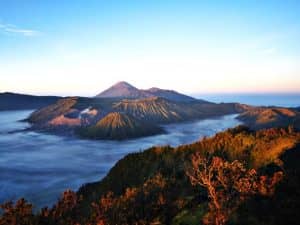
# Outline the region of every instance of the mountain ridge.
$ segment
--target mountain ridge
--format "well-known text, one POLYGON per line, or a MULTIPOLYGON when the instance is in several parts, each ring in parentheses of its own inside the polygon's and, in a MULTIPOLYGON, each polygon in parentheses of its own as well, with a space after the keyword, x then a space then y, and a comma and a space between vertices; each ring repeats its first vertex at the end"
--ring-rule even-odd
POLYGON ((140 90, 126 82, 119 82, 103 92, 106 97, 95 97, 91 98, 83 97, 69 97, 58 99, 58 101, 43 107, 33 112, 26 121, 31 123, 31 129, 36 130, 42 130, 64 134, 82 134, 83 138, 104 139, 124 139, 151 135, 162 132, 161 125, 179 122, 184 122, 232 114, 241 114, 236 118, 253 129, 261 129, 275 126, 285 127, 289 125, 295 125, 296 129, 300 127, 300 113, 297 109, 273 107, 257 107, 236 103, 213 103, 195 99, 191 97, 183 95, 175 91, 156 88, 152 88, 145 90, 140 90), (116 120, 123 123, 119 126, 111 126, 116 120), (104 117, 106 122, 101 121, 104 117), (98 124, 99 120, 103 123, 98 124), (77 130, 83 131, 77 133, 77 130))
POLYGON ((274 127, 283 127, 292 126, 298 129, 300 129, 300 112, 298 108, 294 108, 272 107, 254 107, 240 114, 237 118, 243 122, 252 129, 258 130, 258 129, 274 127))
POLYGON ((119 81, 121 82, 118 82, 102 92, 95 96, 97 98, 121 98, 119 97, 126 98, 144 98, 151 97, 151 95, 149 95, 140 90, 128 83, 124 81, 119 81))
POLYGON ((153 97, 160 97, 168 99, 174 101, 186 102, 197 101, 207 102, 207 101, 196 99, 190 96, 182 94, 173 90, 162 89, 160 88, 154 87, 147 89, 139 89, 125 81, 120 81, 95 96, 95 98, 120 98, 139 99, 153 97))
POLYGON ((0 94, 0 111, 7 110, 23 110, 40 108, 54 103, 58 100, 62 98, 63 97, 57 96, 45 96, 31 95, 18 93, 10 92, 3 92, 1 93, 0 94))

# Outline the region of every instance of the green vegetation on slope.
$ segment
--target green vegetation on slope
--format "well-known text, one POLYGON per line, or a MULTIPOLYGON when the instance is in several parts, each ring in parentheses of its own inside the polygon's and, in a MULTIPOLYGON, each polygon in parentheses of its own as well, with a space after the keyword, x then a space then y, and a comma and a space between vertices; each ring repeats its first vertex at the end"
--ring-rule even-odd
POLYGON ((267 216, 264 222, 269 225, 282 224, 285 216, 289 216, 289 224, 297 224, 300 184, 298 167, 300 134, 292 129, 270 129, 253 132, 244 127, 239 127, 217 134, 211 138, 205 138, 193 144, 180 146, 176 148, 168 147, 154 147, 142 152, 129 154, 117 163, 102 181, 85 185, 76 193, 67 190, 52 209, 44 209, 33 216, 30 205, 23 201, 17 203, 17 205, 7 204, 2 207, 6 210, 0 220, 4 224, 8 221, 18 220, 18 224, 138 224, 190 224, 258 224, 264 211, 267 216), (208 185, 195 185, 186 174, 190 169, 198 173, 199 184, 208 177, 208 185), (211 175, 205 172, 204 168, 213 171, 211 175), (281 206, 287 206, 280 212, 277 203, 281 206), (193 158, 197 155, 198 162, 193 164, 193 158), (211 201, 216 198, 216 205, 211 201), (290 152, 295 154, 288 156, 290 152), (273 209, 275 213, 268 211, 273 209))

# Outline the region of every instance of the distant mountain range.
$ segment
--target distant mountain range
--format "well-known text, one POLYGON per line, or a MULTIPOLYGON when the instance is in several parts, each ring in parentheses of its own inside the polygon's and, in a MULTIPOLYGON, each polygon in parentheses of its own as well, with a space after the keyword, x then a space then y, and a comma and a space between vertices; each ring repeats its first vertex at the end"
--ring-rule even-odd
POLYGON ((57 100, 61 99, 61 97, 55 96, 38 96, 22 94, 11 93, 9 92, 3 92, 5 93, 0 93, 0 111, 5 110, 16 110, 31 109, 35 109, 43 107, 56 102, 57 100))
POLYGON ((6 93, 0 94, 0 109, 4 110, 13 109, 29 109, 40 108, 33 112, 27 120, 32 124, 31 129, 40 130, 64 134, 78 135, 85 138, 100 139, 123 139, 132 138, 156 134, 164 132, 161 125, 177 122, 183 122, 230 114, 240 114, 237 118, 252 129, 259 129, 277 126, 283 127, 290 125, 300 128, 300 114, 299 109, 295 108, 263 107, 257 107, 236 103, 222 103, 218 104, 197 99, 177 92, 172 90, 167 90, 156 88, 152 88, 145 90, 138 89, 126 82, 119 82, 92 98, 80 97, 67 97, 65 98, 53 96, 35 96, 6 93))
POLYGON ((94 97, 99 98, 121 98, 136 99, 140 99, 152 97, 160 97, 168 99, 174 101, 188 102, 191 101, 202 101, 204 100, 199 100, 194 98, 177 92, 172 90, 166 90, 158 88, 151 88, 146 90, 138 89, 130 84, 126 82, 122 81, 117 83, 94 97))
MULTIPOLYGON (((160 97, 174 101, 187 102, 194 101, 203 102, 207 102, 207 101, 196 99, 192 97, 182 94, 172 90, 166 90, 158 88, 152 88, 145 90, 138 89, 130 84, 126 82, 122 81, 117 83, 106 90, 95 96, 95 98, 105 98, 128 99, 140 99, 152 97, 160 97)), ((37 109, 54 103, 58 100, 64 98, 59 96, 39 96, 23 94, 8 92, 0 93, 0 111, 7 110, 37 109)))
POLYGON ((131 85, 126 82, 119 82, 93 98, 73 97, 63 98, 52 104, 37 110, 31 114, 28 120, 32 125, 31 129, 67 134, 75 134, 84 138, 99 139, 125 139, 151 135, 165 132, 161 126, 163 124, 188 121, 207 118, 215 116, 222 116, 228 114, 244 112, 246 106, 236 103, 229 103, 217 104, 198 99, 170 90, 165 90, 157 88, 153 88, 146 90, 140 90, 131 85))

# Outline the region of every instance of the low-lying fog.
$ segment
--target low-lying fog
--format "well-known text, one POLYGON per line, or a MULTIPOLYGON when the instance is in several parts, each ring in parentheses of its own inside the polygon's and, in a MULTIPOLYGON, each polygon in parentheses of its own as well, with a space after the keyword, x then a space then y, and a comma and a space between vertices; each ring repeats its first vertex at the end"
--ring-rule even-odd
POLYGON ((76 190, 83 184, 89 182, 98 181, 105 176, 111 167, 126 154, 146 149, 154 145, 168 145, 175 146, 193 142, 204 136, 209 136, 214 134, 219 131, 238 125, 240 123, 235 118, 236 115, 230 115, 213 119, 202 120, 190 123, 172 124, 165 127, 169 134, 165 134, 125 141, 96 141, 82 140, 69 137, 62 137, 48 134, 29 131, 17 132, 10 132, 28 127, 27 123, 18 121, 27 117, 32 111, 8 111, 0 112, 0 203, 9 200, 15 200, 21 197, 24 197, 35 205, 35 207, 50 206, 54 203, 65 189, 71 189, 76 190))

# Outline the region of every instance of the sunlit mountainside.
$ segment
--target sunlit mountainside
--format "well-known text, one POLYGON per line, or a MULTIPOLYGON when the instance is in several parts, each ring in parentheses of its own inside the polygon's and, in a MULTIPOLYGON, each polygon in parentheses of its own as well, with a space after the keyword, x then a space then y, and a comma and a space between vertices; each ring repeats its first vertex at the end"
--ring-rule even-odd
POLYGON ((226 103, 218 104, 192 98, 174 91, 153 88, 148 91, 140 90, 125 82, 120 82, 93 98, 73 97, 61 99, 54 104, 44 107, 32 113, 28 120, 32 125, 32 129, 37 130, 43 130, 63 134, 71 134, 78 135, 85 138, 100 139, 122 139, 153 135, 164 131, 159 125, 171 123, 189 121, 236 113, 244 111, 249 107, 238 103, 226 103), (112 124, 115 120, 119 121, 119 127, 112 124), (121 126, 125 130, 121 132, 117 131, 121 126))

